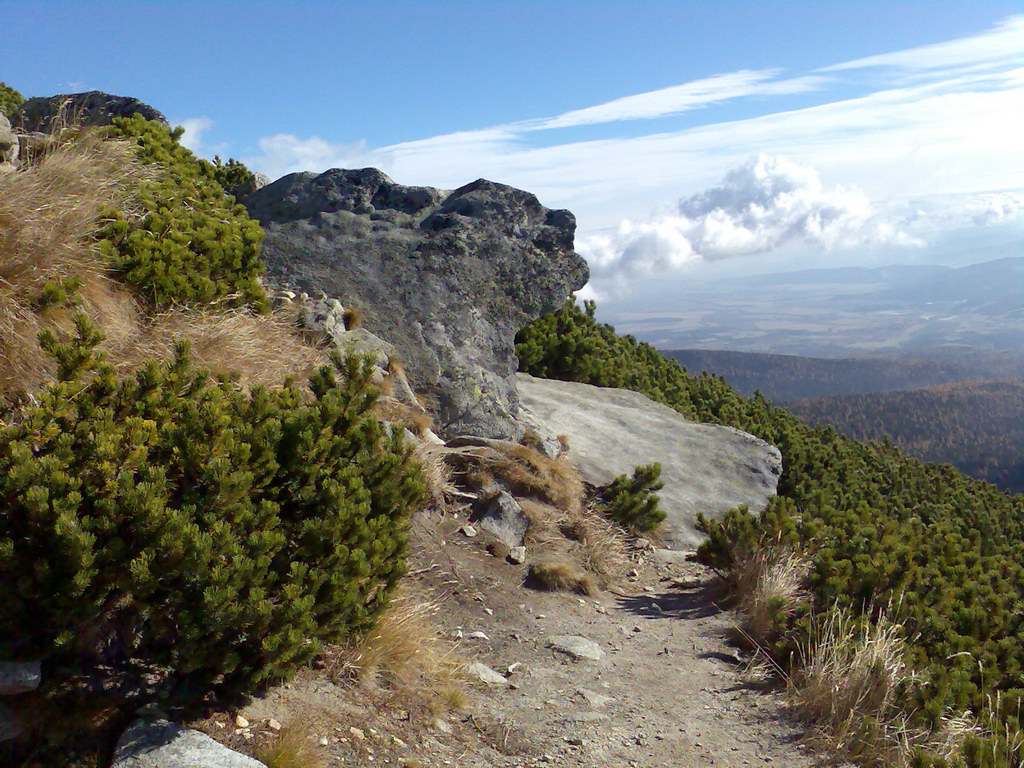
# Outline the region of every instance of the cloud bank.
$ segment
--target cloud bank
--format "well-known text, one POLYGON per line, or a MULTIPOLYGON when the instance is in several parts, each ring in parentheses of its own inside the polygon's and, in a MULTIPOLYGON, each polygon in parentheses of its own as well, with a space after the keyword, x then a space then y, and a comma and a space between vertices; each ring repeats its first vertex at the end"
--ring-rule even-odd
POLYGON ((782 156, 761 155, 729 171, 720 184, 680 200, 674 210, 643 221, 622 220, 614 234, 598 234, 578 240, 577 249, 587 258, 595 278, 633 277, 680 269, 692 263, 767 252, 794 243, 813 246, 825 250, 872 245, 920 246, 924 244, 877 211, 863 191, 839 186, 825 187, 817 170, 782 156))

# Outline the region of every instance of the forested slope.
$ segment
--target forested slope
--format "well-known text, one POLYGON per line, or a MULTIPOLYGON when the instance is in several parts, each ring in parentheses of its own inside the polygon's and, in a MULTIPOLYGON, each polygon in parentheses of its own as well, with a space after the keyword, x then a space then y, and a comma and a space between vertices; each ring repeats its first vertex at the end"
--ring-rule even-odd
POLYGON ((665 356, 676 360, 693 373, 706 372, 724 377, 736 391, 748 397, 759 391, 775 403, 782 403, 809 398, 847 394, 914 389, 981 378, 998 378, 986 372, 988 368, 980 363, 971 366, 936 360, 907 360, 884 358, 850 358, 832 359, 718 350, 682 349, 662 351, 665 356))
POLYGON ((904 453, 926 461, 952 464, 965 473, 1017 493, 1024 492, 1024 380, 959 383, 916 390, 857 394, 801 400, 786 406, 807 424, 831 425, 844 435, 862 441, 892 440, 904 453))
MULTIPOLYGON (((1020 729, 1024 659, 1024 496, 1013 496, 944 467, 905 457, 893 445, 860 443, 841 436, 833 429, 811 427, 762 398, 744 399, 717 377, 688 375, 678 363, 594 320, 592 303, 583 311, 570 304, 521 331, 518 348, 522 370, 535 375, 638 390, 692 418, 737 427, 778 445, 785 461, 777 499, 756 518, 740 509, 706 528, 710 538, 699 553, 704 562, 726 568, 733 553, 769 540, 799 549, 811 562, 805 585, 812 597, 811 615, 797 616, 768 651, 782 668, 792 667, 797 648, 811 630, 814 616, 838 609, 859 621, 875 621, 885 611, 902 623, 908 645, 907 660, 920 674, 900 697, 908 720, 938 731, 948 717, 967 709, 1000 736, 970 736, 955 763, 970 766, 1018 766, 1020 750, 1011 743, 1020 729)), ((914 766, 947 765, 945 759, 920 752, 912 757, 914 766)))

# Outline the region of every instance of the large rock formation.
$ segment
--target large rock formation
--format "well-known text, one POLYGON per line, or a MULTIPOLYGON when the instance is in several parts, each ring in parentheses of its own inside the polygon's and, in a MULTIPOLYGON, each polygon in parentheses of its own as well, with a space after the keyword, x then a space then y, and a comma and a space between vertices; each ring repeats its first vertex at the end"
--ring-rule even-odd
POLYGON ((631 474, 635 466, 660 462, 665 488, 659 493, 662 508, 667 513, 663 533, 667 548, 692 549, 704 538, 694 527, 698 512, 719 520, 724 512, 742 504, 757 512, 764 508, 775 493, 783 465, 778 448, 735 428, 691 422, 670 408, 633 391, 542 379, 519 373, 519 392, 524 410, 554 432, 568 436, 570 453, 587 482, 603 486, 619 474, 631 474))
POLYGON ((291 174, 251 194, 243 201, 250 214, 261 222, 266 234, 263 249, 269 280, 280 288, 326 293, 364 311, 366 328, 396 346, 417 389, 435 401, 440 429, 447 434, 466 433, 491 437, 517 437, 522 431, 517 421, 515 332, 532 319, 556 308, 589 278, 585 261, 572 250, 576 219, 568 211, 547 209, 530 193, 481 179, 452 192, 397 185, 378 169, 334 170, 321 174, 291 174))
POLYGON ((31 98, 22 103, 11 117, 11 123, 16 130, 23 133, 41 132, 50 133, 64 124, 80 124, 88 126, 109 125, 115 117, 129 117, 137 113, 148 120, 157 120, 166 126, 168 121, 158 110, 134 98, 118 96, 98 91, 31 98))

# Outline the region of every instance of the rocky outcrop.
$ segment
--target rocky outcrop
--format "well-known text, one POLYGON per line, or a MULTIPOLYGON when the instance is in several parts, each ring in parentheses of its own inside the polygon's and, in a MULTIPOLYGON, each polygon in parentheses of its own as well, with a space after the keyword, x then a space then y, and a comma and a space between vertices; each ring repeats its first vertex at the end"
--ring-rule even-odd
POLYGON ((249 195, 243 202, 252 216, 260 221, 266 234, 263 251, 269 281, 281 288, 328 294, 362 310, 367 329, 395 346, 417 391, 434 401, 443 433, 518 438, 523 430, 517 420, 515 332, 532 319, 559 306, 572 291, 583 287, 589 275, 585 261, 572 250, 576 219, 567 211, 546 209, 533 194, 481 179, 452 192, 398 185, 378 170, 334 170, 321 174, 291 174, 249 195))
POLYGON ((17 160, 19 152, 19 138, 12 128, 11 124, 7 117, 0 111, 0 171, 13 170, 17 160))
POLYGON ((201 732, 186 728, 162 719, 141 719, 134 722, 122 736, 117 746, 111 768, 219 768, 267 768, 263 763, 227 748, 201 732))
POLYGON ((692 422, 668 407, 629 390, 596 387, 584 384, 538 379, 522 373, 517 379, 523 409, 556 433, 568 436, 570 455, 588 482, 601 486, 621 474, 631 474, 636 466, 659 462, 665 487, 659 494, 666 516, 663 533, 665 546, 675 549, 693 549, 703 538, 694 526, 698 512, 714 518, 741 504, 756 512, 764 508, 775 493, 782 467, 779 449, 749 434, 733 428, 692 422))
POLYGON ((98 126, 109 125, 114 118, 139 114, 147 120, 157 120, 167 127, 168 121, 158 110, 134 98, 118 96, 98 91, 92 91, 75 94, 63 94, 47 97, 37 97, 26 100, 11 117, 11 123, 18 132, 27 133, 38 132, 49 133, 65 124, 79 124, 87 126, 98 126))

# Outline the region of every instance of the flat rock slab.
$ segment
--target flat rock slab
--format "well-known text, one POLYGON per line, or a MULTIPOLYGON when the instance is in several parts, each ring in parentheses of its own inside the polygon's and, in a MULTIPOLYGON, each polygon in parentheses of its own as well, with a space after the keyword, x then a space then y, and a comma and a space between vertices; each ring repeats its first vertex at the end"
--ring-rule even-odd
POLYGON ((556 434, 565 434, 569 440, 569 455, 577 464, 585 480, 600 486, 623 474, 631 474, 636 466, 659 462, 665 487, 659 494, 666 517, 662 532, 665 547, 675 550, 694 549, 704 538, 695 528, 698 512, 719 520, 725 512, 742 504, 759 512, 775 494, 782 467, 781 454, 775 446, 734 428, 693 422, 669 408, 633 391, 536 378, 518 373, 517 384, 522 407, 556 434))
POLYGON ((570 636, 565 635, 552 637, 548 643, 549 647, 566 654, 576 660, 588 660, 599 661, 605 656, 604 652, 596 642, 580 636, 570 636))
POLYGON ((118 743, 111 768, 267 768, 263 763, 227 748, 201 732, 183 727, 162 719, 141 719, 135 721, 124 733, 118 743))

